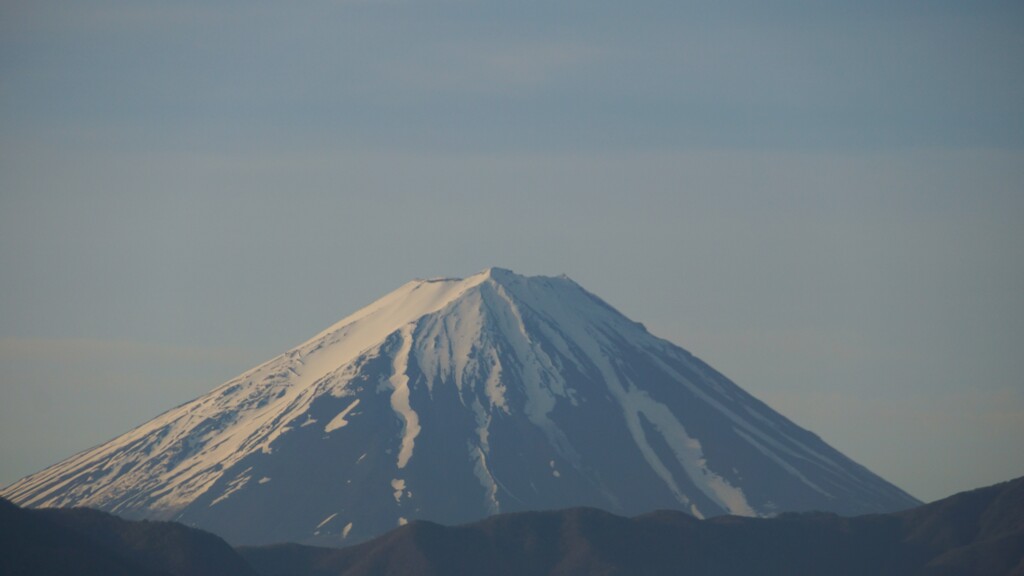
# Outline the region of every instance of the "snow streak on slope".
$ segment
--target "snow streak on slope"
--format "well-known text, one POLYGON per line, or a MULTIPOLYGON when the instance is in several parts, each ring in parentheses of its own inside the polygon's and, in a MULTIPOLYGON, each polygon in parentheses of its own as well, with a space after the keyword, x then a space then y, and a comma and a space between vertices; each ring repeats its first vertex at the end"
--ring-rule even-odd
POLYGON ((401 330, 401 347, 394 359, 393 374, 390 381, 393 391, 390 396, 391 406, 404 423, 400 449, 397 460, 397 465, 399 469, 405 468, 413 453, 416 437, 420 431, 419 418, 410 405, 409 377, 407 373, 410 352, 413 342, 410 325, 401 330))
MULTIPOLYGON (((324 429, 324 433, 329 433, 343 427, 348 424, 346 418, 350 412, 358 406, 360 399, 357 398, 327 424, 324 429)), ((302 426, 306 425, 304 422, 302 426)), ((307 420, 308 423, 311 420, 307 420)))
POLYGON ((303 344, 124 435, 12 485, 1 493, 20 504, 36 506, 88 505, 137 517, 176 518, 217 532, 240 544, 290 540, 324 544, 357 541, 417 518, 460 523, 498 512, 586 505, 628 514, 675 506, 699 516, 772 514, 783 509, 820 509, 850 513, 892 510, 917 502, 767 407, 687 352, 652 335, 567 278, 523 277, 498 268, 469 277, 411 282, 334 325, 303 344))

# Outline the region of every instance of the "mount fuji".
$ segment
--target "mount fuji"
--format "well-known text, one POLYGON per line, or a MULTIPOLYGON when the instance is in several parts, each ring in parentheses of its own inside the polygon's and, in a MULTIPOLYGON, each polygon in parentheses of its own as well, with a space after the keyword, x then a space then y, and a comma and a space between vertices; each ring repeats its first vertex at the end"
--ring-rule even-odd
POLYGON ((587 506, 629 516, 667 507, 702 517, 719 515, 768 516, 784 511, 823 510, 848 515, 904 509, 920 503, 765 405, 685 350, 652 334, 567 277, 525 277, 495 267, 465 278, 411 281, 289 351, 118 437, 8 486, 0 494, 21 505, 35 507, 89 506, 127 517, 174 520, 215 532, 237 545, 288 541, 337 546, 361 541, 418 518, 457 524, 504 512, 587 506))

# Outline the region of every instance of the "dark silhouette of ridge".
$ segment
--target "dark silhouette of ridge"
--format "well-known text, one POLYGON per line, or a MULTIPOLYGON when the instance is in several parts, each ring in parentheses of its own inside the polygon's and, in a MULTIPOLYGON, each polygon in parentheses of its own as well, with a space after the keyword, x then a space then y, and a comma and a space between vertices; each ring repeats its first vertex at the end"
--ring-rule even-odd
POLYGON ((892 576, 921 575, 1024 576, 1024 482, 1024 478, 960 494, 907 511, 847 518, 828 513, 785 514, 769 519, 724 516, 701 521, 678 511, 661 511, 628 519, 591 508, 498 515, 472 524, 448 527, 428 522, 413 522, 366 543, 342 549, 320 548, 292 544, 238 549, 265 576, 504 575, 597 575, 608 574, 702 576, 814 574, 892 576))
POLYGON ((963 493, 907 511, 845 518, 831 513, 786 513, 772 519, 724 516, 701 521, 683 512, 665 510, 629 518, 590 508, 497 515, 475 523, 450 527, 418 520, 365 543, 340 550, 291 544, 233 549, 215 535, 171 522, 129 521, 91 509, 22 509, 0 498, 0 574, 6 576, 93 575, 116 576, 427 576, 486 574, 498 576, 631 575, 702 576, 824 574, 839 576, 1024 576, 1024 478, 963 493))
POLYGON ((106 513, 85 508, 32 510, 20 508, 6 500, 0 499, 0 574, 7 576, 66 576, 253 576, 257 574, 228 544, 215 535, 171 522, 128 521, 106 513))

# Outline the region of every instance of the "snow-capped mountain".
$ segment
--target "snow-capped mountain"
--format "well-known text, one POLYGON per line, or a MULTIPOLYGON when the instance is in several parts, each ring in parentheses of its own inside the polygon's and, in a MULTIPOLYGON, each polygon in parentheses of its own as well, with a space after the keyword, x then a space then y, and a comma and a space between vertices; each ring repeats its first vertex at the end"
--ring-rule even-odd
POLYGON ((238 545, 290 541, 334 545, 360 541, 417 518, 457 524, 500 512, 590 506, 628 515, 664 508, 682 509, 700 517, 724 514, 767 515, 790 510, 824 510, 847 514, 889 511, 913 506, 918 502, 777 413, 683 349, 653 335, 566 277, 524 277, 499 268, 466 278, 412 281, 289 351, 107 443, 84 452, 7 487, 0 494, 25 506, 88 506, 135 518, 172 519, 213 531, 238 545))

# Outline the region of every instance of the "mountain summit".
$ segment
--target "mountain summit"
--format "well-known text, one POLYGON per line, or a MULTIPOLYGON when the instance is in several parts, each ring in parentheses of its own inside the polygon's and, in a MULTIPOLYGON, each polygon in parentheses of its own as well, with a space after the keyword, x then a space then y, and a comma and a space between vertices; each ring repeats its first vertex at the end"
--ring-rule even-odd
POLYGON ((117 438, 21 480, 0 492, 18 504, 29 506, 88 506, 134 518, 172 519, 215 532, 233 543, 257 544, 284 541, 339 545, 366 539, 416 518, 458 524, 501 512, 589 506, 631 515, 662 508, 682 509, 700 518, 722 514, 769 515, 782 511, 821 510, 849 514, 890 511, 914 506, 918 502, 766 406, 690 353, 650 333, 566 277, 525 277, 494 267, 464 279, 435 279, 410 282, 287 352, 117 438))

